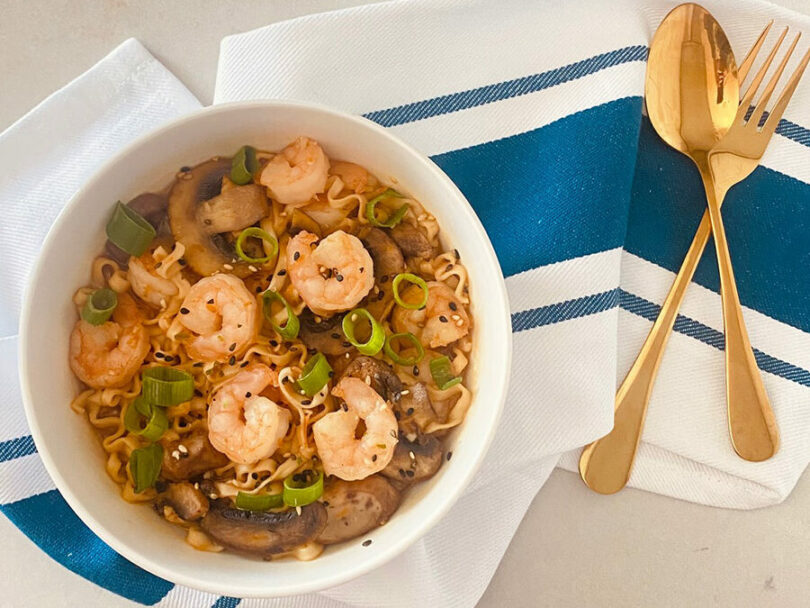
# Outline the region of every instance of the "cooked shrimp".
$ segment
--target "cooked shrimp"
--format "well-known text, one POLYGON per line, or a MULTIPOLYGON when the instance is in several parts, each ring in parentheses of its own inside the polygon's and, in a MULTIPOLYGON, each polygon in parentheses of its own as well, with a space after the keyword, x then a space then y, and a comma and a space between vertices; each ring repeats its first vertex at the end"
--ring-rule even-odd
POLYGON ((340 230, 330 234, 319 242, 313 251, 311 245, 319 240, 317 236, 303 230, 291 239, 287 247, 287 261, 290 280, 308 307, 317 314, 328 316, 333 313, 351 309, 369 293, 374 283, 373 259, 358 238, 340 230))
POLYGON ((366 190, 370 180, 370 175, 366 169, 361 166, 354 163, 343 161, 337 161, 332 164, 331 173, 339 177, 346 188, 356 193, 360 193, 366 190))
POLYGON ((93 388, 103 388, 120 387, 126 385, 137 372, 150 349, 148 335, 142 323, 142 317, 134 300, 128 293, 118 294, 118 304, 113 314, 113 320, 96 326, 80 319, 76 324, 70 338, 69 358, 71 369, 81 381, 93 388))
POLYGON ((257 302, 254 296, 237 276, 223 274, 218 274, 208 277, 204 277, 192 286, 183 302, 177 319, 182 325, 195 334, 186 344, 186 350, 191 358, 206 361, 226 360, 231 356, 240 354, 252 341, 258 331, 259 313, 257 302))
POLYGON ((268 190, 269 196, 282 204, 295 207, 307 204, 316 194, 324 193, 330 165, 329 160, 320 145, 315 141, 306 137, 299 137, 270 160, 261 173, 259 180, 268 190))
POLYGON ((313 425, 314 438, 325 472, 348 481, 362 479, 382 470, 392 459, 398 439, 397 422, 393 411, 379 394, 362 380, 352 377, 344 377, 333 390, 332 394, 345 400, 346 405, 344 409, 327 414, 313 425), (360 420, 364 421, 365 431, 360 439, 355 438, 356 428, 360 420))
POLYGON ((174 296, 178 295, 178 287, 171 280, 157 275, 154 260, 151 253, 147 252, 139 258, 131 257, 129 261, 128 278, 132 289, 136 295, 146 302, 156 307, 163 307, 174 296))
MULTIPOLYGON (((392 316, 392 324, 396 332, 410 332, 420 339, 422 344, 431 348, 435 348, 448 345, 468 334, 470 327, 470 319, 463 305, 455 295, 454 291, 443 283, 434 281, 427 283, 428 289, 428 300, 425 308, 419 310, 407 309, 397 305, 392 316)), ((413 285, 404 292, 406 299, 409 291, 420 289, 413 285)))
POLYGON ((266 397, 260 395, 270 384, 278 385, 278 375, 266 365, 254 364, 247 367, 218 388, 212 398, 208 413, 209 440, 215 448, 229 457, 232 461, 243 464, 252 464, 273 454, 288 430, 291 417, 290 412, 266 397))

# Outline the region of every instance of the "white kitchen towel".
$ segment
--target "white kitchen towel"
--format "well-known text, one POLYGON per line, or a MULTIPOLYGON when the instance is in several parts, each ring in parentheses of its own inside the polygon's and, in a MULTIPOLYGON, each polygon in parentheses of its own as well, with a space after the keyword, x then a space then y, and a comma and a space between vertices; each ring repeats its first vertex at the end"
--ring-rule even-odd
MULTIPOLYGON (((698 222, 704 202, 699 182, 688 161, 659 142, 642 113, 644 63, 651 33, 674 2, 556 3, 416 0, 381 4, 298 19, 225 39, 220 59, 215 102, 274 97, 314 100, 361 114, 386 126, 436 160, 461 187, 481 217, 499 254, 511 296, 515 350, 512 388, 496 439, 474 484, 436 528, 399 558, 363 578, 319 594, 274 601, 244 600, 243 606, 471 606, 480 598, 529 503, 560 455, 610 431, 614 392, 646 334, 698 222)), ((810 85, 802 83, 759 170, 730 193, 724 211, 749 328, 782 433, 783 448, 773 460, 755 465, 737 459, 728 442, 723 399, 722 323, 714 258, 709 251, 690 290, 660 372, 631 485, 697 502, 737 508, 761 507, 784 500, 809 460, 810 296, 810 242, 810 85)), ((57 511, 64 522, 72 516, 49 484, 23 426, 13 438, 0 429, 0 509, 61 562, 106 586, 118 585, 102 569, 76 562, 74 547, 93 542, 86 532, 57 535, 36 514, 57 511)), ((756 0, 708 2, 741 57, 769 18, 810 32, 809 19, 756 0)), ((236 606, 236 598, 215 598, 154 579, 110 558, 131 583, 115 590, 138 601, 169 606, 236 606)), ((16 320, 19 294, 6 296, 6 275, 1 275, 4 303, 16 320)), ((0 194, 4 206, 27 204, 26 191, 12 199, 4 182, 0 194)), ((13 150, 0 135, 0 160, 13 150)), ((12 388, 2 408, 18 408, 12 388)), ((563 456, 562 465, 573 468, 577 453, 563 456)), ((42 170, 31 159, 20 175, 42 170)), ((28 268, 21 267, 14 276, 20 284, 28 268)))

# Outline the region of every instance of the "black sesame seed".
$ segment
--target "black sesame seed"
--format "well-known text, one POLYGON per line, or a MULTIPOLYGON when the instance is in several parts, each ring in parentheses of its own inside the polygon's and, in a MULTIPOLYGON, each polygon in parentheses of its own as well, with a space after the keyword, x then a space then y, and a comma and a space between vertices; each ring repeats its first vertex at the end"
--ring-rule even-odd
POLYGON ((414 376, 419 376, 419 369, 415 364, 412 371, 414 376))
POLYGON ((440 315, 439 318, 440 322, 445 323, 449 322, 448 321, 448 320, 444 315, 440 315))
POLYGON ((445 269, 446 272, 448 272, 453 269, 453 264, 448 264, 445 269))
POLYGON ((456 311, 457 310, 457 306, 456 303, 451 301, 449 304, 449 306, 452 311, 456 311))
POLYGON ((168 488, 168 484, 165 481, 161 480, 157 480, 155 483, 155 490, 158 492, 164 492, 168 488))
POLYGON ((446 459, 448 461, 450 461, 452 457, 452 451, 448 451, 450 452, 447 452, 446 459))
POLYGON ((284 269, 280 270, 279 269, 278 276, 282 276, 286 275, 286 270, 284 269))
POLYGON ((189 166, 182 166, 180 169, 181 172, 186 173, 192 170, 191 169, 189 166))
POLYGON ((235 356, 231 356, 229 360, 229 365, 234 366, 236 362, 236 360, 235 356))
POLYGON ((409 470, 406 471, 406 475, 410 478, 414 477, 414 471, 409 469, 409 470))
POLYGON ((312 404, 312 400, 310 399, 306 399, 308 400, 303 400, 301 403, 302 405, 307 406, 312 404))
POLYGON ((187 308, 183 307, 180 309, 180 313, 185 315, 190 313, 190 310, 187 308))
POLYGON ((328 373, 328 377, 331 378, 334 376, 334 371, 330 370, 328 373))
POLYGON ((282 383, 289 383, 290 381, 290 379, 289 378, 285 376, 282 380, 282 383))
POLYGON ((270 340, 269 344, 273 347, 276 347, 280 344, 275 340, 270 340))
POLYGON ((341 343, 343 347, 348 348, 349 348, 353 345, 350 342, 344 341, 341 343))
POLYGON ((344 277, 340 274, 338 272, 335 277, 338 282, 342 282, 344 277))
POLYGON ((263 288, 259 285, 257 285, 255 289, 256 294, 257 293, 261 293, 262 289, 263 288))
POLYGON ((165 355, 164 360, 167 362, 172 362, 174 359, 175 358, 169 355, 165 355))
POLYGON ((400 468, 398 471, 398 472, 401 477, 405 477, 406 475, 406 473, 404 469, 400 468))
POLYGON ((331 337, 334 339, 340 339, 341 335, 337 332, 333 332, 332 334, 331 332, 331 337))
POLYGON ((300 258, 300 252, 298 252, 296 251, 293 256, 293 260, 296 261, 300 258))
POLYGON ((324 507, 328 507, 330 503, 327 501, 323 501, 322 503, 324 507))
POLYGON ((376 462, 377 458, 378 458, 377 454, 374 454, 372 457, 372 462, 376 462))
POLYGON ((382 291, 381 290, 378 294, 377 299, 379 301, 380 301, 385 298, 385 293, 382 291))
POLYGON ((234 351, 236 347, 236 343, 232 343, 229 347, 228 351, 232 352, 234 351))
POLYGON ((372 540, 370 538, 362 543, 362 546, 366 547, 372 544, 372 540))
POLYGON ((454 249, 454 254, 457 260, 460 260, 460 255, 457 249, 454 249))
POLYGON ((363 273, 364 271, 364 267, 360 267, 359 270, 360 273, 363 273))
POLYGON ((348 411, 348 407, 346 403, 343 403, 342 406, 343 411, 348 411))
POLYGON ((414 409, 415 408, 411 407, 407 409, 406 414, 406 415, 410 416, 413 415, 414 411, 414 409))
POLYGON ((252 395, 252 393, 248 391, 248 392, 245 393, 245 398, 250 398, 252 395))
POLYGON ((161 352, 159 351, 155 353, 155 357, 159 359, 163 359, 165 355, 161 352))
POLYGON ((195 362, 193 365, 193 367, 197 367, 198 368, 203 366, 204 365, 203 362, 195 362))
POLYGON ((242 368, 246 367, 249 363, 250 362, 246 360, 241 363, 240 366, 242 368))
POLYGON ((207 304, 214 304, 214 302, 215 302, 213 298, 212 298, 207 301, 207 304))
POLYGON ((388 280, 388 275, 382 275, 380 278, 380 282, 382 283, 386 283, 388 280))
POLYGON ((184 258, 180 258, 179 260, 178 258, 178 264, 182 266, 185 266, 187 263, 185 259, 184 258))

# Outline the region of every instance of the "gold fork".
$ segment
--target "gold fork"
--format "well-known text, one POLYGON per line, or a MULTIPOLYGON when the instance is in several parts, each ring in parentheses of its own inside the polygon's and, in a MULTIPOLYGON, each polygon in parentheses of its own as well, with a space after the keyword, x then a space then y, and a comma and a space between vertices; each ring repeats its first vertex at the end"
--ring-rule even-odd
MULTIPOLYGON (((617 392, 614 429, 607 435, 585 447, 579 462, 580 474, 587 485, 595 491, 608 494, 619 491, 628 482, 643 423, 644 414, 661 356, 686 292, 712 231, 708 209, 704 214, 681 267, 662 307, 658 317, 637 358, 617 392)), ((745 178, 756 166, 809 60, 806 54, 770 116, 770 131, 765 130, 758 139, 759 151, 752 151, 749 161, 742 160, 735 166, 736 180, 731 170, 717 180, 720 188, 707 188, 707 192, 712 192, 716 210, 721 205, 726 192, 731 186, 745 178)), ((762 114, 758 113, 757 122, 745 123, 744 117, 752 99, 776 53, 774 49, 756 76, 739 107, 734 130, 738 132, 741 126, 755 126, 762 114)), ((738 69, 739 82, 744 81, 772 26, 772 21, 764 29, 738 69)), ((766 441, 771 455, 778 448, 778 437, 770 408, 765 396, 766 409, 758 409, 758 417, 765 419, 766 441)), ((737 432, 745 423, 729 400, 729 416, 732 438, 741 436, 737 432)), ((772 79, 759 103, 758 107, 764 107, 773 91, 777 80, 772 79)), ((735 151, 724 147, 725 162, 717 158, 718 168, 729 163, 728 159, 736 157, 735 151)), ((738 454, 746 440, 732 439, 738 454)), ((749 354, 751 349, 743 326, 740 325, 749 354)), ((747 456, 763 459, 762 454, 745 452, 747 456)), ((780 66, 780 75, 787 61, 786 57, 780 66)), ((756 363, 751 353, 751 360, 756 371, 756 363)), ((777 48, 785 36, 785 31, 780 38, 777 48)), ((754 439, 763 437, 760 431, 754 439)), ((736 301, 736 288, 732 287, 736 301)), ((739 134, 734 139, 740 141, 739 134)))
POLYGON ((771 457, 777 451, 779 440, 776 424, 744 323, 743 316, 732 268, 720 207, 728 190, 751 174, 758 165, 810 59, 810 49, 803 57, 761 128, 759 126, 767 105, 801 35, 796 36, 764 90, 755 107, 747 119, 751 103, 789 29, 785 28, 743 97, 734 121, 725 135, 708 154, 709 175, 701 171, 707 189, 708 211, 717 254, 720 278, 725 336, 726 394, 730 436, 735 451, 746 460, 761 461, 771 457))

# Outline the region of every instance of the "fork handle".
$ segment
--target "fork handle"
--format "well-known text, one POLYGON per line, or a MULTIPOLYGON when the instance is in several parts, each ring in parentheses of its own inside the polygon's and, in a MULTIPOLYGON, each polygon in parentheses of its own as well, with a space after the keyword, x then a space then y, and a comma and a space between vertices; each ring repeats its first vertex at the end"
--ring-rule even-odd
POLYGON ((628 482, 644 423, 647 407, 662 356, 688 286, 693 276, 712 231, 708 215, 705 211, 702 219, 680 269, 653 325, 637 357, 616 394, 614 416, 614 427, 610 433, 585 447, 579 462, 580 475, 587 486, 598 493, 611 494, 622 489, 628 482))
POLYGON ((725 336, 725 359, 726 393, 729 427, 733 448, 739 456, 748 461, 763 461, 774 455, 779 447, 779 435, 775 419, 750 342, 746 328, 732 267, 730 255, 720 208, 721 203, 715 194, 713 179, 710 170, 706 168, 700 168, 707 195, 708 209, 716 250, 720 280, 725 336))

